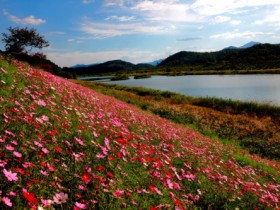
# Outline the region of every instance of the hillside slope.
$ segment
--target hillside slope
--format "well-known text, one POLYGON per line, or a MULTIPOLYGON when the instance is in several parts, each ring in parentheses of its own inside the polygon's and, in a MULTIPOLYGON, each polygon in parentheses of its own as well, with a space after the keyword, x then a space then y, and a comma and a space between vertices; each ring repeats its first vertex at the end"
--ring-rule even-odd
POLYGON ((161 67, 185 67, 192 70, 246 70, 263 69, 267 69, 280 68, 280 45, 274 44, 259 44, 252 47, 243 49, 227 49, 215 52, 189 52, 185 51, 179 52, 169 57, 162 61, 159 65, 161 67))
POLYGON ((186 128, 141 111, 131 106, 40 70, 36 69, 14 60, 8 61, 0 56, 0 168, 0 209, 10 208, 17 209, 38 208, 51 209, 51 207, 58 209, 179 209, 274 209, 279 207, 280 191, 279 177, 280 165, 266 161, 236 158, 236 151, 186 128))

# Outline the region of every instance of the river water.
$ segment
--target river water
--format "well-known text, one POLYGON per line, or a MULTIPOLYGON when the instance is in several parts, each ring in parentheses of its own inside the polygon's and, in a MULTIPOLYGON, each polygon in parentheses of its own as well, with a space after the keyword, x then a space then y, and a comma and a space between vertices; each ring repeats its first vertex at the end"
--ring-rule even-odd
POLYGON ((153 76, 147 79, 133 79, 132 76, 129 80, 115 81, 104 81, 104 82, 129 86, 143 87, 162 90, 166 90, 196 97, 213 97, 245 101, 252 101, 260 103, 269 103, 275 105, 280 105, 280 75, 268 74, 263 75, 210 75, 164 76, 153 76))

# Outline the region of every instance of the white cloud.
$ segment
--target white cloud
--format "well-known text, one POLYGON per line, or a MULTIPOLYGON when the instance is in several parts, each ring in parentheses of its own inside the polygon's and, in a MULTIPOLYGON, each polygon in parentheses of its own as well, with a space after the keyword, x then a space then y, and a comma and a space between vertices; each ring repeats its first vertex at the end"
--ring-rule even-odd
POLYGON ((238 10, 243 9, 249 7, 273 6, 278 6, 280 5, 280 1, 278 0, 225 0, 214 0, 216 1, 210 0, 196 0, 196 2, 191 6, 193 10, 199 14, 207 16, 212 15, 216 15, 228 13, 234 13, 238 10))
POLYGON ((242 23, 242 21, 238 20, 233 20, 229 22, 233 25, 238 25, 242 23))
POLYGON ((280 6, 276 7, 275 8, 272 12, 271 10, 270 13, 266 15, 266 17, 261 20, 258 20, 253 23, 258 24, 274 23, 278 25, 279 25, 280 13, 280 6))
POLYGON ((202 37, 189 37, 185 38, 175 40, 177 41, 179 41, 186 42, 191 41, 202 40, 202 37))
POLYGON ((37 19, 33 16, 29 16, 21 19, 19 17, 12 15, 7 12, 7 10, 3 10, 3 14, 7 17, 13 22, 18 24, 27 25, 39 25, 47 22, 46 21, 46 20, 41 19, 37 19))
POLYGON ((135 17, 133 16, 111 16, 109 17, 108 17, 104 20, 117 20, 122 22, 131 21, 135 20, 135 17))
POLYGON ((180 3, 179 1, 175 0, 152 0, 154 1, 148 0, 144 0, 146 1, 140 1, 135 4, 131 9, 136 12, 138 12, 142 15, 144 19, 148 20, 157 21, 164 21, 185 22, 195 22, 200 21, 200 19, 197 15, 193 14, 191 10, 190 9, 190 5, 185 3, 180 3))
POLYGON ((80 30, 88 34, 93 35, 94 38, 105 38, 119 36, 123 35, 142 34, 166 34, 176 29, 177 28, 173 25, 169 26, 163 25, 164 26, 158 25, 147 24, 141 23, 119 24, 98 23, 92 22, 86 22, 81 25, 80 30))
POLYGON ((122 6, 126 4, 124 3, 129 3, 134 0, 104 0, 104 4, 107 6, 122 6))
POLYGON ((228 32, 214 35, 210 36, 210 38, 215 39, 227 39, 244 38, 254 38, 258 36, 267 35, 273 35, 273 33, 257 32, 246 31, 244 32, 228 32))
POLYGON ((231 20, 231 18, 227 16, 217 16, 214 18, 214 22, 217 23, 221 23, 226 22, 230 20, 231 20))
POLYGON ((157 54, 153 52, 149 51, 145 51, 133 50, 126 49, 124 50, 113 51, 93 52, 81 52, 75 51, 77 52, 55 53, 45 53, 49 59, 56 63, 57 64, 62 67, 67 66, 65 67, 73 66, 77 64, 90 64, 106 62, 106 61, 119 59, 134 63, 150 62, 158 59, 163 58, 161 54, 157 54))
POLYGON ((88 4, 92 2, 94 2, 94 0, 82 0, 83 5, 84 4, 88 4))

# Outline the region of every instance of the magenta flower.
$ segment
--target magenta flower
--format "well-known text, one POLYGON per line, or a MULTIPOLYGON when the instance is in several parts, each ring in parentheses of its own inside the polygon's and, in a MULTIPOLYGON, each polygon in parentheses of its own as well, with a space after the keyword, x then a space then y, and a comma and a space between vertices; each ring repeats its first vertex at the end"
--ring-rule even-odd
POLYGON ((42 151, 46 154, 50 153, 49 152, 49 150, 45 148, 42 148, 42 151))
POLYGON ((75 202, 75 206, 79 208, 80 209, 86 209, 87 208, 86 204, 81 203, 77 202, 75 202))
POLYGON ((124 190, 121 190, 117 189, 114 193, 113 191, 113 195, 118 198, 121 198, 124 193, 124 190))
POLYGON ((17 181, 18 180, 17 173, 13 173, 10 171, 5 170, 7 169, 3 169, 3 172, 5 176, 6 176, 9 181, 17 181))
POLYGON ((41 199, 42 204, 44 204, 44 207, 50 207, 52 203, 52 201, 50 200, 41 199))
POLYGON ((46 106, 46 102, 43 100, 39 100, 38 99, 37 104, 41 106, 46 106))
POLYGON ((41 119, 44 121, 48 121, 49 119, 49 117, 45 115, 43 115, 41 119))
POLYGON ((13 153, 15 156, 20 158, 21 156, 22 158, 22 154, 18 152, 14 151, 13 153))
POLYGON ((45 176, 48 176, 49 175, 47 171, 40 170, 40 173, 45 176))
POLYGON ((66 203, 66 202, 68 198, 68 194, 61 192, 56 194, 55 194, 53 198, 53 201, 57 204, 59 204, 66 203))
POLYGON ((7 150, 12 151, 14 150, 14 147, 10 145, 7 145, 6 148, 7 150))
POLYGON ((10 199, 11 198, 6 197, 3 197, 2 199, 3 203, 10 207, 12 207, 12 203, 10 199))

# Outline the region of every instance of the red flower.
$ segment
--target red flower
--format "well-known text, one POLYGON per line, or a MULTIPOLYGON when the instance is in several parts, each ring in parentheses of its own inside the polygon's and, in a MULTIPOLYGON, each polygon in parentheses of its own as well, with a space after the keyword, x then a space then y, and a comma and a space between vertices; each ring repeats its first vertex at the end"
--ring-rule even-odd
POLYGON ((97 166, 96 169, 98 171, 102 171, 106 168, 103 166, 97 166))
POLYGON ((62 151, 62 149, 58 146, 56 145, 54 148, 56 152, 61 153, 62 151))
POLYGON ((151 184, 150 183, 149 187, 152 192, 155 192, 155 187, 151 184))
POLYGON ((122 153, 118 152, 117 151, 117 156, 118 158, 122 158, 123 157, 122 153))
POLYGON ((23 195, 27 201, 28 200, 31 204, 37 205, 38 203, 37 199, 35 197, 34 193, 30 192, 29 192, 25 189, 21 190, 23 191, 23 195))
POLYGON ((112 161, 114 161, 116 159, 112 156, 108 156, 108 159, 112 161))
POLYGON ((114 174, 110 173, 112 172, 107 172, 107 175, 112 178, 113 176, 114 178, 114 174))
POLYGON ((118 139, 117 137, 117 141, 122 144, 127 145, 129 144, 127 140, 123 138, 119 137, 118 139))
POLYGON ((86 172, 82 175, 82 180, 86 183, 84 184, 88 184, 90 181, 90 174, 86 172))
POLYGON ((23 169, 19 168, 15 169, 21 174, 24 175, 25 173, 23 169))
POLYGON ((174 201, 176 206, 178 206, 182 205, 182 202, 180 200, 176 199, 174 201))

